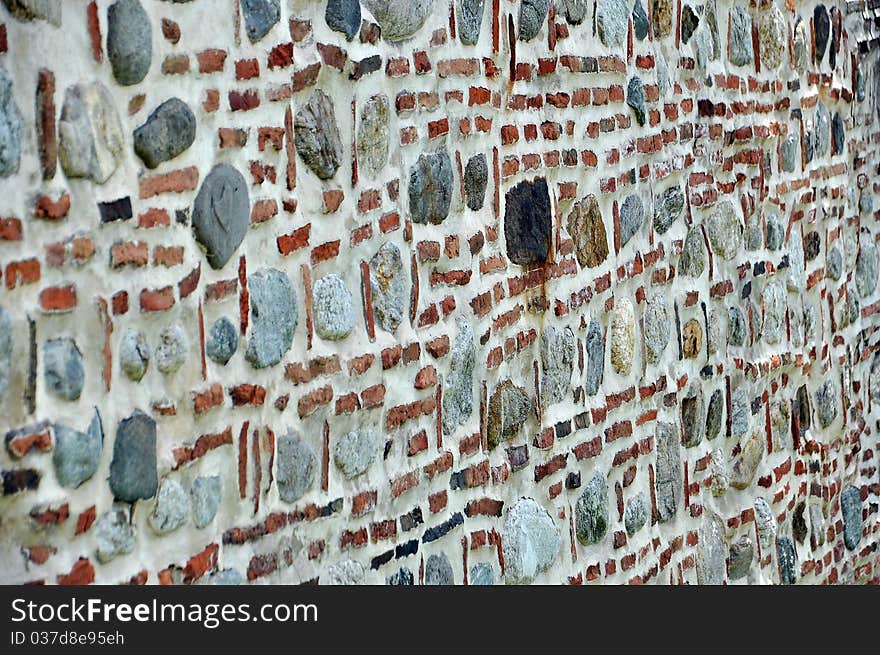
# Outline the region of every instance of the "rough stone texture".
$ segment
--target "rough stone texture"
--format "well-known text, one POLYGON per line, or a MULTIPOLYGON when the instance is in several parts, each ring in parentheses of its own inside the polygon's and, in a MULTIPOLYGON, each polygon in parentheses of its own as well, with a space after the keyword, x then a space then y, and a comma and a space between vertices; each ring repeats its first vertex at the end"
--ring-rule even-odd
POLYGON ((68 178, 87 178, 99 184, 105 183, 117 169, 124 145, 124 139, 120 120, 110 92, 101 82, 82 83, 67 87, 58 128, 59 142, 58 155, 64 172, 68 178))
POLYGON ((567 219, 567 229, 575 243, 575 253, 580 266, 586 268, 593 268, 603 263, 609 254, 607 235, 598 202, 594 195, 590 195, 574 205, 567 219))
POLYGON ((772 510, 767 502, 764 498, 759 497, 755 499, 754 507, 755 519, 760 548, 762 553, 770 553, 773 546, 776 540, 777 528, 776 520, 772 510))
POLYGON ((313 450, 302 438, 299 434, 291 431, 279 437, 277 445, 275 477, 278 485, 279 498, 284 502, 292 503, 298 500, 311 489, 319 465, 313 450))
POLYGON ((277 269, 265 269, 248 276, 248 287, 250 298, 250 333, 245 357, 257 370, 278 364, 291 347, 298 318, 298 309, 296 293, 287 274, 277 269))
POLYGON ((328 567, 327 572, 326 579, 322 578, 322 583, 330 585, 359 585, 364 584, 365 572, 363 565, 359 562, 350 559, 346 559, 338 562, 328 567))
POLYGON ((148 168, 155 168, 160 164, 176 157, 186 150, 194 143, 196 135, 196 119, 187 104, 178 98, 171 98, 157 107, 144 124, 134 131, 134 150, 148 168))
POLYGON ((508 584, 528 584, 543 572, 550 568, 558 556, 562 543, 560 533, 549 513, 532 498, 521 498, 508 510, 504 521, 503 530, 502 548, 505 565, 504 581, 508 584))
POLYGON ((191 485, 191 502, 193 521, 196 527, 201 529, 209 525, 214 519, 220 506, 222 489, 222 478, 218 475, 197 477, 191 485))
POLYGON ((683 444, 687 447, 693 447, 699 445, 702 441, 705 433, 703 393, 700 384, 692 384, 687 390, 686 395, 682 398, 680 406, 680 421, 683 437, 683 444))
POLYGON ((796 21, 794 30, 793 45, 793 50, 795 65, 799 71, 805 71, 809 69, 810 65, 810 41, 809 24, 799 17, 796 21))
POLYGON ((676 6, 674 0, 652 0, 650 3, 652 14, 653 33, 655 38, 662 39, 668 36, 672 33, 675 14, 676 10, 676 6))
POLYGON ((775 71, 788 57, 788 32, 783 14, 775 4, 759 12, 756 22, 760 45, 759 50, 762 71, 775 71))
POLYGON ((212 326, 209 332, 205 347, 206 354, 213 361, 221 365, 226 365, 235 353, 238 347, 238 333, 234 325, 228 318, 224 316, 217 320, 212 326))
POLYGON ((183 526, 189 518, 191 505, 189 495, 179 481, 174 478, 164 478, 158 492, 153 510, 147 519, 150 526, 157 534, 167 534, 176 530, 183 526))
POLYGON ((133 552, 137 541, 134 528, 129 522, 127 509, 120 507, 114 507, 105 513, 96 521, 95 530, 95 541, 97 548, 97 559, 104 564, 119 556, 133 552))
POLYGON ((426 585, 451 585, 455 584, 455 578, 451 563, 444 552, 439 554, 433 554, 428 557, 425 564, 425 576, 424 580, 426 585))
POLYGON ((380 444, 379 437, 375 431, 365 428, 360 428, 346 434, 337 441, 334 451, 334 460, 337 466, 347 478, 353 478, 366 472, 377 456, 380 444))
POLYGON ((597 0, 595 17, 599 38, 604 45, 613 48, 620 48, 626 45, 630 11, 627 0, 597 0))
POLYGON ((716 210, 711 213, 706 222, 707 235, 714 254, 718 257, 727 260, 733 259, 739 252, 743 244, 743 227, 737 211, 732 202, 725 200, 719 204, 716 210))
POLYGON ((317 89, 312 92, 307 103, 297 110, 294 125, 294 141, 297 152, 313 173, 323 180, 332 178, 342 163, 343 155, 343 147, 336 119, 333 101, 323 90, 317 89))
POLYGON ((828 44, 830 32, 830 18, 826 7, 822 4, 818 4, 814 7, 813 16, 813 25, 815 32, 815 60, 817 65, 821 64, 825 54, 828 44))
POLYGON ((855 280, 859 295, 863 299, 868 299, 875 292, 877 285, 878 275, 880 275, 880 254, 875 243, 866 241, 861 244, 855 270, 855 280))
POLYGON ((629 501, 626 506, 624 517, 624 523, 627 534, 631 537, 637 533, 647 523, 648 517, 648 507, 644 493, 640 493, 629 501))
POLYGON ((43 361, 44 381, 47 389, 58 398, 68 401, 75 401, 79 399, 82 391, 85 379, 85 374, 82 354, 74 340, 67 338, 59 338, 44 342, 42 351, 43 361))
POLYGON ((505 201, 504 232, 508 257, 512 263, 525 266, 544 262, 548 256, 551 238, 551 225, 550 202, 546 179, 540 178, 533 181, 523 181, 506 192, 505 201))
POLYGON ((54 423, 53 428, 54 440, 53 461, 56 478, 62 487, 73 489, 92 478, 99 466, 103 449, 103 428, 99 413, 96 409, 86 431, 82 432, 60 423, 54 423))
POLYGON ((132 415, 120 422, 116 431, 109 480, 110 489, 117 500, 130 502, 153 497, 156 493, 158 486, 157 463, 157 424, 152 418, 140 411, 135 411, 132 415))
POLYGON ((861 492, 857 487, 850 485, 841 492, 840 502, 844 525, 844 541, 846 548, 852 551, 856 549, 862 538, 862 507, 861 492))
POLYGON ((833 381, 827 378, 824 383, 818 388, 815 394, 816 409, 816 413, 819 424, 822 428, 827 428, 834 422, 838 414, 838 392, 833 381))
POLYGON ((425 153, 420 156, 410 172, 408 192, 410 214, 414 223, 422 223, 441 224, 449 214, 453 188, 452 164, 448 153, 445 149, 435 153, 425 153))
POLYGON ((703 331, 702 327, 697 319, 691 319, 686 322, 682 328, 682 354, 687 359, 694 359, 700 356, 703 349, 703 331))
POLYGON ((746 339, 746 332, 747 328, 742 311, 737 307, 730 307, 728 310, 728 343, 732 346, 744 346, 746 339))
POLYGON ((683 5, 681 11, 681 41, 686 44, 694 34, 700 23, 699 18, 690 5, 683 5))
POLYGON ((787 537, 780 537, 777 542, 777 555, 781 584, 795 584, 797 577, 797 558, 793 542, 787 537))
POLYGON ((585 486, 574 507, 575 531, 577 537, 581 544, 587 545, 599 543, 606 534, 609 521, 607 485, 603 474, 597 472, 585 486))
POLYGON ((519 4, 518 31, 518 38, 522 41, 529 41, 535 38, 539 33, 545 21, 549 8, 550 0, 521 0, 519 4))
POLYGON ((541 356, 543 375, 541 379, 541 397, 543 405, 545 406, 564 401, 571 389, 571 380, 576 354, 576 344, 574 334, 570 328, 563 330, 557 330, 549 325, 541 335, 541 356))
POLYGON ((844 122, 842 117, 839 112, 835 112, 832 119, 832 140, 833 152, 835 155, 839 155, 843 154, 846 146, 845 142, 846 134, 844 122))
MULTIPOLYGON (((467 45, 475 45, 479 39, 480 29, 483 18, 485 0, 459 0, 457 7, 457 19, 458 37, 462 44, 467 45)), ((570 4, 566 4, 567 9, 570 4)), ((575 0, 575 5, 578 1, 579 0, 575 0)))
POLYGON ((107 8, 107 57, 110 62, 115 80, 121 85, 129 86, 141 82, 146 76, 150 68, 152 57, 152 31, 150 19, 139 0, 118 0, 107 8))
POLYGON ((43 20, 55 26, 60 26, 62 19, 62 7, 61 0, 2 0, 5 6, 12 16, 20 20, 43 20))
POLYGON ((325 11, 325 19, 328 25, 332 30, 344 34, 347 40, 351 41, 360 29, 361 25, 361 9, 359 0, 327 0, 325 11))
POLYGON ((764 316, 762 336, 765 342, 769 344, 777 344, 782 340, 786 327, 785 321, 787 305, 786 293, 782 285, 778 282, 772 282, 764 289, 763 296, 764 316))
POLYGON ((595 320, 591 320, 589 325, 585 344, 586 348, 587 362, 585 377, 585 390, 588 395, 595 395, 602 384, 604 369, 604 335, 600 324, 595 320))
POLYGON ((724 409, 724 396, 721 389, 716 389, 712 394, 708 404, 706 419, 706 427, 705 432, 707 440, 714 440, 720 433, 724 409))
POLYGON ((406 284, 402 258, 399 248, 392 242, 386 242, 370 260, 370 282, 373 313, 377 324, 384 330, 393 334, 403 319, 406 300, 406 284))
POLYGON ((680 187, 676 185, 669 188, 654 197, 654 215, 653 222, 655 231, 660 234, 665 234, 681 215, 685 205, 685 197, 683 192, 680 187))
POLYGON ((399 42, 412 36, 420 30, 431 13, 434 0, 363 0, 363 5, 371 12, 381 28, 381 34, 384 39, 391 42, 399 42))
POLYGON ((556 9, 557 12, 564 14, 567 22, 572 25, 579 25, 587 18, 588 10, 590 5, 589 0, 561 0, 556 9))
POLYGON ((610 352, 610 362, 615 372, 621 375, 628 375, 632 367, 635 345, 635 320, 632 302, 626 298, 621 298, 616 304, 611 313, 609 330, 610 352))
POLYGON ((491 586, 496 584, 496 576, 495 571, 490 564, 481 563, 471 567, 469 574, 468 583, 473 586, 491 586))
POLYGON ((488 180, 488 168, 485 154, 481 153, 471 157, 468 161, 464 173, 464 188, 466 196, 466 202, 469 209, 477 211, 483 208, 488 180))
POLYGON ((697 582, 701 585, 720 585, 724 582, 726 574, 726 562, 728 550, 724 540, 724 526, 720 518, 715 515, 710 515, 701 525, 697 547, 696 567, 697 571, 697 582))
POLYGON ((280 19, 280 0, 240 0, 245 30, 249 40, 253 43, 260 41, 280 19))
POLYGON ((644 340, 646 348, 646 356, 649 363, 656 364, 661 358, 670 338, 672 314, 665 298, 662 294, 656 294, 645 307, 644 322, 644 340))
POLYGON ((620 207, 620 240, 621 248, 629 242, 643 224, 645 216, 645 210, 641 197, 635 194, 628 195, 620 207))
POLYGON ((121 369, 132 381, 137 382, 143 378, 148 369, 151 355, 151 351, 145 336, 133 329, 129 329, 124 333, 119 346, 119 360, 121 369))
POLYGON ((831 116, 824 102, 820 100, 816 112, 814 131, 814 142, 815 152, 818 156, 823 157, 830 154, 831 136, 831 116))
POLYGON ((754 558, 754 547, 751 539, 747 536, 743 536, 730 546, 729 557, 729 576, 731 580, 738 580, 744 578, 749 574, 754 558))
POLYGON ((697 227, 693 227, 689 231, 684 241, 681 257, 679 259, 679 269, 682 275, 696 278, 701 276, 706 266, 707 257, 704 239, 701 230, 697 227))
POLYGON ((674 425, 666 422, 658 422, 656 430, 657 457, 656 472, 656 491, 658 518, 661 522, 672 520, 681 502, 682 488, 682 472, 679 443, 679 435, 674 425))
POLYGON ((490 449, 494 448, 503 440, 510 439, 516 435, 532 409, 532 401, 524 389, 516 386, 509 380, 505 380, 498 385, 488 401, 487 436, 490 449))
POLYGON ((247 232, 250 220, 250 201, 246 182, 241 174, 233 167, 227 164, 217 164, 205 178, 195 199, 192 211, 192 223, 195 237, 205 250, 208 262, 214 270, 223 268, 241 244, 247 232))
MULTIPOLYGON (((800 139, 794 134, 790 134, 782 140, 780 152, 781 156, 781 167, 784 172, 793 172, 799 168, 800 164, 800 139)), ((768 224, 768 243, 769 241, 769 222, 768 224)))
POLYGON ((356 142, 358 166, 360 170, 373 177, 378 176, 388 163, 389 149, 389 117, 390 107, 388 97, 384 94, 378 94, 373 96, 366 102, 361 110, 356 142))
POLYGON ((746 66, 752 63, 754 56, 752 34, 752 20, 746 8, 735 5, 731 10, 730 19, 729 61, 736 66, 746 66))
POLYGON ((7 71, 0 65, 0 177, 7 177, 18 172, 21 155, 22 129, 22 121, 15 97, 12 82, 7 71))
POLYGON ((635 0, 632 13, 632 19, 634 34, 638 40, 643 41, 647 37, 649 29, 649 21, 643 4, 643 0, 635 0))
POLYGON ((752 483, 765 452, 765 443, 757 433, 753 433, 751 437, 742 445, 742 449, 731 466, 730 485, 735 488, 741 490, 747 489, 752 483))
POLYGON ((355 324, 355 314, 352 294, 342 279, 337 274, 330 274, 315 281, 312 290, 312 300, 315 330, 322 339, 335 340, 343 339, 351 333, 355 324))
POLYGON ((442 423, 443 433, 449 435, 454 433, 457 427, 466 423, 473 412, 473 399, 474 369, 476 361, 476 348, 471 323, 460 315, 456 320, 457 334, 452 346, 449 372, 445 377, 443 390, 442 423))
POLYGON ((799 230, 794 230, 790 233, 788 248, 788 270, 787 287, 789 291, 800 292, 805 288, 806 281, 803 242, 799 230))

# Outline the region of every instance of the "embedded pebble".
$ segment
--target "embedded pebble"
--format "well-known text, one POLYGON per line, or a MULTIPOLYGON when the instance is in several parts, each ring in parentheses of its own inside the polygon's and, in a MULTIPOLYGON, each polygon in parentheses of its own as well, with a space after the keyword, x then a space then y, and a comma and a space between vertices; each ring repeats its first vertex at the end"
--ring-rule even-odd
POLYGON ((338 440, 334 452, 334 460, 337 466, 347 478, 353 478, 366 472, 378 454, 380 443, 379 435, 373 430, 366 428, 359 428, 348 433, 338 440))
POLYGON ((610 350, 610 361, 615 372, 621 375, 628 375, 632 367, 635 344, 635 322, 632 302, 625 297, 617 301, 612 311, 609 330, 610 350))
POLYGON ((226 365, 232 357, 236 351, 238 346, 238 331, 230 320, 224 316, 217 320, 212 326, 209 332, 205 347, 206 353, 211 360, 221 365, 226 365))
POLYGON ((558 557, 562 542, 559 531, 549 513, 532 498, 521 498, 508 510, 503 527, 502 549, 505 566, 504 579, 507 584, 527 584, 533 581, 535 577, 550 567, 558 557))
POLYGON ((343 339, 349 335, 354 328, 355 316, 353 300, 353 296, 343 280, 337 274, 329 274, 315 281, 312 290, 312 299, 314 323, 315 330, 320 337, 327 340, 336 340, 343 339))
POLYGON ((189 340, 182 324, 175 322, 166 327, 159 335, 159 342, 155 349, 155 359, 158 370, 167 375, 173 374, 181 368, 185 362, 189 351, 189 340))
POLYGON ((248 277, 248 288, 250 299, 250 333, 245 357, 257 370, 278 364, 291 347, 298 318, 298 307, 296 294, 287 273, 271 268, 258 271, 248 277))

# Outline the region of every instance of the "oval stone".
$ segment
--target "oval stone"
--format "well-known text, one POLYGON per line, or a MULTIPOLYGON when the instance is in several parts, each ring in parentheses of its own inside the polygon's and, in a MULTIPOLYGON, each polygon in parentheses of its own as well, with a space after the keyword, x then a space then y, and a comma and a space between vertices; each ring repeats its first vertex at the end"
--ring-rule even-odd
POLYGON ((278 364, 291 346, 298 319, 296 294, 287 274, 277 269, 272 268, 260 270, 248 277, 248 286, 250 301, 250 337, 245 357, 257 370, 278 364))
POLYGON ((336 340, 343 339, 349 335, 353 329, 355 320, 352 294, 341 278, 335 274, 329 274, 316 281, 312 290, 312 299, 315 330, 320 337, 327 340, 336 340))
POLYGON ((379 435, 371 429, 356 429, 346 434, 337 442, 334 452, 334 460, 337 466, 347 478, 354 478, 366 472, 378 454, 380 443, 379 435))
POLYGON ((645 309, 644 320, 644 339, 646 347, 646 356, 649 363, 656 364, 659 360, 667 345, 670 337, 671 318, 667 302, 663 295, 656 294, 648 303, 645 309))
POLYGON ((382 329, 393 334, 403 318, 406 300, 406 283, 403 263, 399 248, 392 242, 386 242, 371 259, 369 264, 372 305, 375 320, 382 329))
POLYGON ((521 498, 508 510, 503 527, 502 552, 505 565, 504 579, 507 584, 529 584, 542 572, 548 570, 557 559, 562 543, 560 533, 549 513, 532 498, 521 498))
POLYGON ((134 150, 148 168, 152 169, 164 162, 176 157, 185 151, 194 143, 196 134, 196 118, 187 104, 178 98, 171 98, 159 106, 149 117, 146 122, 134 132, 134 150))
POLYGON ((140 411, 135 411, 131 416, 119 422, 116 433, 109 477, 110 489, 116 499, 129 502, 153 497, 156 493, 158 486, 156 442, 156 423, 151 417, 140 411))
POLYGON ((444 149, 435 153, 422 153, 410 173, 408 193, 410 215, 414 223, 421 223, 441 224, 448 216, 452 197, 453 183, 452 165, 448 152, 444 149))
POLYGON ((195 238, 205 249, 208 262, 213 269, 221 269, 228 262, 243 240, 250 223, 250 203, 247 184, 243 176, 234 168, 227 164, 217 164, 204 180, 194 202, 192 217, 192 222, 195 238))
POLYGON ((107 12, 107 54, 115 80, 121 85, 126 86, 137 84, 143 80, 149 71, 152 55, 152 32, 150 19, 139 0, 119 0, 109 6, 107 12))
POLYGON ((575 254, 579 264, 583 268, 593 268, 603 263, 609 254, 608 242, 604 223, 597 199, 594 195, 590 195, 574 205, 567 218, 567 229, 574 242, 575 254))
POLYGON ((174 373, 182 367, 186 360, 189 349, 189 340, 185 330, 181 323, 175 322, 163 329, 159 336, 159 343, 155 350, 156 365, 160 372, 167 375, 174 373))
POLYGON ((610 331, 610 363, 617 374, 626 375, 630 373, 632 366, 635 342, 635 328, 634 311, 632 303, 628 298, 622 298, 617 301, 611 313, 610 331))
POLYGON ((458 10, 457 19, 458 35, 462 44, 467 45, 476 45, 479 39, 480 30, 484 9, 485 0, 460 0, 458 10))
POLYGON ((84 370, 82 353, 72 339, 66 338, 59 338, 45 341, 43 347, 43 363, 44 379, 47 389, 59 398, 70 401, 78 400, 84 385, 84 370))
POLYGON ((296 432, 290 431, 278 439, 276 451, 276 467, 275 476, 278 486, 279 497, 283 502, 292 503, 301 498, 311 487, 314 481, 317 460, 311 447, 296 432))
POLYGON ((150 358, 150 349, 145 337, 142 333, 130 328, 126 332, 120 341, 119 356, 120 366, 128 378, 135 382, 140 381, 148 369, 150 358))
POLYGON ((306 104, 297 111, 294 122, 294 140, 296 149, 299 155, 316 176, 323 180, 332 178, 342 161, 343 155, 342 143, 335 117, 334 105, 331 99, 322 89, 315 89, 306 104))
POLYGON ((206 353, 211 360, 221 365, 227 364, 236 351, 238 346, 238 331, 230 320, 226 317, 221 317, 211 327, 205 347, 206 353))
POLYGON ((361 112, 356 141, 359 168, 372 177, 379 175, 387 165, 389 150, 389 101, 387 96, 383 94, 378 94, 371 97, 365 104, 361 112))
POLYGON ((398 42, 408 38, 420 30, 431 13, 434 0, 363 0, 363 3, 373 15, 380 27, 382 37, 388 42, 398 42))
POLYGON ((468 161, 464 173, 464 187, 466 198, 466 203, 469 209, 477 211, 483 208, 488 180, 488 168, 485 154, 481 153, 471 157, 468 161))
POLYGON ((730 200, 720 202, 717 208, 709 217, 706 222, 707 234, 714 253, 723 259, 728 260, 733 259, 742 247, 743 239, 743 227, 737 211, 730 200))
POLYGON ((608 526, 608 498, 606 481, 603 474, 597 472, 587 484, 577 501, 574 509, 575 527, 576 535, 581 544, 586 545, 596 544, 605 536, 608 526))

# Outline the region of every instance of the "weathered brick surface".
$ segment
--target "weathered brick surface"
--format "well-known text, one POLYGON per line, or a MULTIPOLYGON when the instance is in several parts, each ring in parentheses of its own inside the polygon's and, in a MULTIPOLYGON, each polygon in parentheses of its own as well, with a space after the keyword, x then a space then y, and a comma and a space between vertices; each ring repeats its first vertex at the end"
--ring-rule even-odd
POLYGON ((359 38, 349 42, 326 25, 323 3, 281 2, 281 20, 254 44, 243 32, 239 3, 221 3, 207 14, 190 5, 141 1, 153 30, 151 63, 142 81, 121 85, 108 34, 108 0, 66 4, 62 28, 21 21, 0 7, 0 59, 16 110, 0 107, 3 132, 23 135, 0 165, 0 451, 4 544, 0 583, 189 583, 212 578, 291 583, 332 578, 338 562, 354 560, 368 583, 382 583, 405 567, 420 582, 429 557, 444 554, 459 585, 490 568, 497 583, 877 583, 880 579, 880 410, 880 254, 878 54, 859 2, 824 2, 830 20, 814 21, 815 2, 717 0, 712 20, 702 2, 637 0, 651 21, 643 39, 626 2, 588 3, 584 20, 571 25, 557 6, 531 37, 519 30, 519 1, 485 2, 475 44, 467 44, 458 2, 436 0, 424 25, 403 45, 386 41, 366 8, 359 38), (78 153, 64 115, 74 84, 97 82, 108 91, 81 93, 99 143, 78 153), (196 132, 187 140, 181 117, 167 144, 135 136, 172 97, 187 104, 196 132), (105 552, 95 538, 107 528, 131 531, 132 547, 105 552), (627 23, 612 25, 592 14, 611 4, 624 6, 627 23), (532 572, 511 547, 535 546, 532 572))

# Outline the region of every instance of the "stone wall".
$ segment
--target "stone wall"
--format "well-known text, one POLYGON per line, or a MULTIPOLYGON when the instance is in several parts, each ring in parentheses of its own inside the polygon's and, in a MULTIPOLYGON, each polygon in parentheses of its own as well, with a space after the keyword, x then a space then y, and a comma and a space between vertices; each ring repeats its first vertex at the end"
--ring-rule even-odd
POLYGON ((880 381, 877 219, 880 75, 870 3, 717 0, 196 0, 3 0, 0 9, 0 315, 0 581, 62 583, 316 582, 325 583, 877 583, 880 381))

